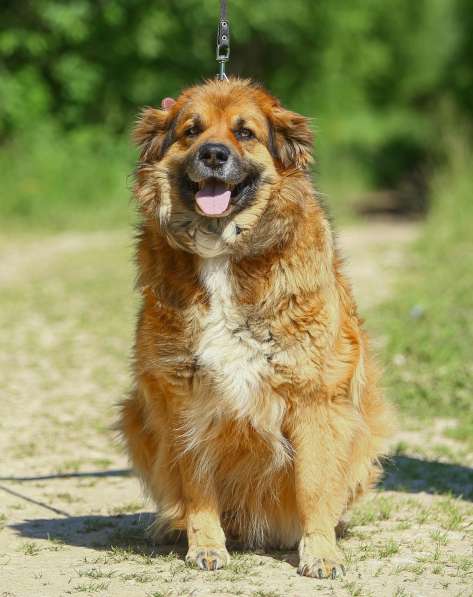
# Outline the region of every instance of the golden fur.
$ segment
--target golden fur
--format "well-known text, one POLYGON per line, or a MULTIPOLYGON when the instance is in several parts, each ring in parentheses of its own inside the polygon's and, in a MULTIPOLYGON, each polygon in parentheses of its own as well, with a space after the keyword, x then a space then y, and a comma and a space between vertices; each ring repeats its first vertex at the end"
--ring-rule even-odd
POLYGON ((233 79, 228 82, 212 81, 186 90, 168 110, 146 109, 137 124, 135 138, 141 149, 134 187, 142 218, 137 257, 142 305, 136 331, 133 390, 122 406, 120 425, 134 467, 157 505, 157 526, 161 529, 186 529, 189 545, 187 561, 207 570, 221 567, 229 561, 224 537, 235 537, 251 546, 300 547, 299 574, 318 577, 343 574, 342 558, 335 542, 335 527, 351 503, 379 478, 378 459, 390 434, 393 415, 378 389, 377 373, 334 243, 329 223, 313 189, 308 173, 313 141, 307 119, 285 109, 263 89, 251 82, 233 79), (257 193, 247 206, 222 218, 205 217, 183 201, 176 180, 183 163, 206 139, 224 143, 261 172, 257 193), (234 127, 242 120, 254 131, 253 139, 240 141, 234 127), (195 138, 186 133, 197 117, 202 127, 195 138))

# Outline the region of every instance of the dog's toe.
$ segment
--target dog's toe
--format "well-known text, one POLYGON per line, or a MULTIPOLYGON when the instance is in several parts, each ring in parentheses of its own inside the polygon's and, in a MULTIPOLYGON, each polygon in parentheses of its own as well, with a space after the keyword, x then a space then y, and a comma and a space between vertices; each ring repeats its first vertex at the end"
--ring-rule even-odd
POLYGON ((186 563, 190 566, 196 567, 202 570, 211 571, 222 568, 228 564, 230 560, 230 557, 225 547, 196 547, 194 548, 190 548, 186 556, 186 563))
POLYGON ((298 566, 298 574, 303 576, 321 579, 329 578, 334 579, 339 578, 345 575, 345 568, 342 564, 329 559, 319 558, 313 558, 303 559, 298 566))

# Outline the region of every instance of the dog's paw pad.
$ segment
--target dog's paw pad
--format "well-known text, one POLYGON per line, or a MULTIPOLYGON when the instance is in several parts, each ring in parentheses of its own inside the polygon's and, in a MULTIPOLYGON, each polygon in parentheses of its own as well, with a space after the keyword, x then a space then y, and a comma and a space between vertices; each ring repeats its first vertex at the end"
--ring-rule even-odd
POLYGON ((322 579, 329 578, 334 580, 341 577, 345 576, 346 571, 344 565, 329 559, 317 558, 304 558, 300 563, 298 569, 298 574, 308 577, 322 579))
POLYGON ((228 564, 230 560, 230 557, 225 547, 218 548, 212 547, 207 548, 203 547, 197 547, 195 548, 190 548, 186 556, 186 561, 187 565, 198 568, 202 570, 213 571, 222 568, 228 564))

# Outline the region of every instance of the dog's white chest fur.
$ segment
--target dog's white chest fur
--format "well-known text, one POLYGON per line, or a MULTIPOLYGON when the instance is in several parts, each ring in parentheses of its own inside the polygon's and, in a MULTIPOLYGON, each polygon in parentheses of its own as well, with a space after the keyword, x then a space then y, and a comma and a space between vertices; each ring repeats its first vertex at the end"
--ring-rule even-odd
POLYGON ((240 416, 247 414, 255 400, 255 396, 260 390, 263 377, 270 372, 263 344, 253 338, 247 327, 243 313, 234 300, 234 295, 228 259, 223 256, 204 260, 201 272, 201 279, 209 295, 210 302, 208 312, 201 324, 201 335, 197 351, 197 358, 200 366, 206 368, 221 394, 221 398, 240 416))
POLYGON ((286 464, 290 449, 281 429, 286 407, 283 399, 272 392, 268 380, 273 370, 268 359, 268 340, 257 340, 246 320, 244 309, 236 303, 228 257, 220 256, 204 260, 200 273, 201 279, 209 295, 209 310, 200 323, 201 332, 196 351, 197 364, 206 378, 211 380, 212 389, 205 383, 200 386, 200 400, 196 403, 205 406, 192 414, 186 435, 189 441, 188 449, 200 442, 208 433, 209 425, 215 429, 216 420, 244 420, 250 422, 252 428, 264 438, 273 451, 273 457, 267 466, 277 468, 286 464))

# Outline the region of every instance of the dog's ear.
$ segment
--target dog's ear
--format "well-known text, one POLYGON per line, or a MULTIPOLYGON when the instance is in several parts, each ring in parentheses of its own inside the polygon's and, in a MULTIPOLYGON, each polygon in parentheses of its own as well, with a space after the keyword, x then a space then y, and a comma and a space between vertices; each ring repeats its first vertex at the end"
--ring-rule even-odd
POLYGON ((270 149, 274 157, 282 164, 284 168, 299 168, 306 169, 313 159, 312 155, 313 147, 313 134, 310 127, 309 119, 301 115, 283 108, 279 105, 274 105, 268 117, 270 125, 270 149))
POLYGON ((167 109, 145 108, 139 117, 133 133, 133 139, 140 149, 140 156, 142 160, 154 159, 158 160, 162 158, 168 148, 174 142, 175 126, 175 119, 171 105, 167 109))
POLYGON ((176 103, 176 99, 170 97, 166 97, 162 99, 161 104, 161 109, 164 110, 168 110, 172 108, 176 103))

